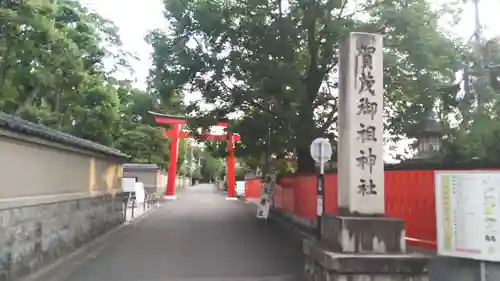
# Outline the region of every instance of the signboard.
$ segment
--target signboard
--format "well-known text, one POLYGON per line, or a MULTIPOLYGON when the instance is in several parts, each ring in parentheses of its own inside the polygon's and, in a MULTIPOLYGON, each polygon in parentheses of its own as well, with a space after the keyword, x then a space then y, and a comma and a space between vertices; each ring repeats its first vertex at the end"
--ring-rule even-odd
POLYGON ((442 255, 488 261, 500 261, 500 234, 499 230, 500 210, 500 172, 492 171, 460 171, 446 172, 435 172, 436 213, 438 254, 442 255))
POLYGON ((245 182, 243 181, 237 181, 236 184, 236 194, 239 196, 244 196, 245 194, 245 182))
POLYGON ((136 178, 122 178, 122 191, 125 192, 134 192, 135 190, 136 178))
POLYGON ((134 192, 135 190, 136 199, 137 203, 139 203, 141 204, 145 202, 145 193, 144 184, 141 182, 136 182, 135 185, 134 192))
POLYGON ((273 175, 264 183, 264 185, 261 196, 258 206, 257 214, 257 218, 262 219, 267 219, 269 215, 270 209, 270 202, 273 195, 274 187, 276 181, 276 177, 277 176, 273 175))
POLYGON ((310 148, 310 152, 311 156, 315 161, 321 165, 323 165, 331 159, 332 151, 332 149, 329 140, 324 138, 317 138, 311 143, 310 148))

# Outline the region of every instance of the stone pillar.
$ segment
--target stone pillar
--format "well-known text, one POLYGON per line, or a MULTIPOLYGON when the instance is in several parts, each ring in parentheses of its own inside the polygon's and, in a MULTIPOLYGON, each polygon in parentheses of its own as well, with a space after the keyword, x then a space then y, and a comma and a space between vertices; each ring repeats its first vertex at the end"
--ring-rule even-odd
POLYGON ((339 215, 325 214, 321 222, 322 226, 321 241, 313 240, 304 241, 303 250, 306 255, 306 275, 309 280, 321 281, 346 280, 380 281, 385 280, 412 281, 428 280, 427 273, 428 258, 421 255, 406 253, 405 232, 404 220, 385 217, 384 200, 383 124, 383 48, 381 35, 362 33, 351 33, 340 49, 339 94, 338 193, 339 215))
POLYGON ((384 215, 384 174, 383 151, 383 90, 382 36, 362 33, 353 33, 341 46, 340 52, 339 91, 339 137, 338 150, 339 154, 338 169, 339 188, 338 193, 340 214, 384 215))

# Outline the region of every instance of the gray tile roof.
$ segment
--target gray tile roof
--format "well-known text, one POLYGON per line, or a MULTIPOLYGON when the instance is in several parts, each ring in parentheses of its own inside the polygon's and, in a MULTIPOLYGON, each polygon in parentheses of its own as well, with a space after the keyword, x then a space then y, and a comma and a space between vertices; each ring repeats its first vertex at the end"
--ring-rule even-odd
POLYGON ((110 156, 121 158, 128 158, 128 156, 120 151, 91 141, 86 140, 49 128, 45 126, 36 124, 0 111, 0 128, 12 131, 18 133, 41 138, 49 141, 66 145, 81 149, 99 153, 110 156))
POLYGON ((154 164, 143 164, 129 163, 125 163, 123 166, 124 170, 158 170, 160 167, 158 165, 154 164))

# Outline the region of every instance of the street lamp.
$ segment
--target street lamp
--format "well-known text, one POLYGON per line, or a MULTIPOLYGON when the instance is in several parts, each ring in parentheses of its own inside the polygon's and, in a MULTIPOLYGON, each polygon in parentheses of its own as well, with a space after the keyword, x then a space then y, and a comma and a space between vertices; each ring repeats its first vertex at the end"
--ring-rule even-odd
POLYGON ((422 130, 418 133, 417 138, 417 146, 418 154, 413 158, 418 159, 427 159, 431 157, 434 153, 439 151, 441 147, 441 139, 442 135, 441 126, 436 117, 435 113, 432 111, 428 111, 426 114, 422 130))

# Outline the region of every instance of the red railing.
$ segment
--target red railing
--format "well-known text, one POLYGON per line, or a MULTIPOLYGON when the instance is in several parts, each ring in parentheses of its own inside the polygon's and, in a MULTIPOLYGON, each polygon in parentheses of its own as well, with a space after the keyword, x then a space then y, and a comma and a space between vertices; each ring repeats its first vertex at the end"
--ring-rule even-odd
MULTIPOLYGON (((431 249, 436 249, 435 201, 434 188, 434 170, 412 170, 410 171, 385 171, 385 202, 386 216, 404 219, 406 225, 407 245, 431 249)), ((274 202, 275 208, 294 215, 312 220, 316 219, 316 175, 301 175, 278 178, 278 184, 274 192, 274 202)), ((325 208, 327 213, 336 214, 338 210, 337 199, 337 174, 326 174, 325 179, 325 208)), ((254 197, 260 194, 260 179, 246 180, 246 197, 254 197)))
POLYGON ((400 218, 405 221, 406 229, 407 243, 411 246, 420 247, 436 250, 436 228, 435 205, 434 178, 434 170, 412 170, 410 171, 385 171, 385 206, 386 216, 400 218))
MULTIPOLYGON (((436 249, 436 229, 434 176, 435 170, 396 170, 392 171, 385 171, 385 208, 386 216, 404 219, 406 226, 406 239, 409 246, 419 247, 434 250, 436 249)), ((275 190, 273 199, 275 208, 299 217, 312 220, 316 220, 316 175, 301 175, 283 177, 279 178, 275 190)), ((337 196, 337 174, 326 174, 325 179, 325 208, 327 213, 334 214, 338 213, 337 196)), ((499 170, 497 169, 473 169, 477 170, 499 170)), ((248 191, 255 195, 256 191, 248 191)), ((260 185, 252 184, 259 187, 260 195, 260 185)))

